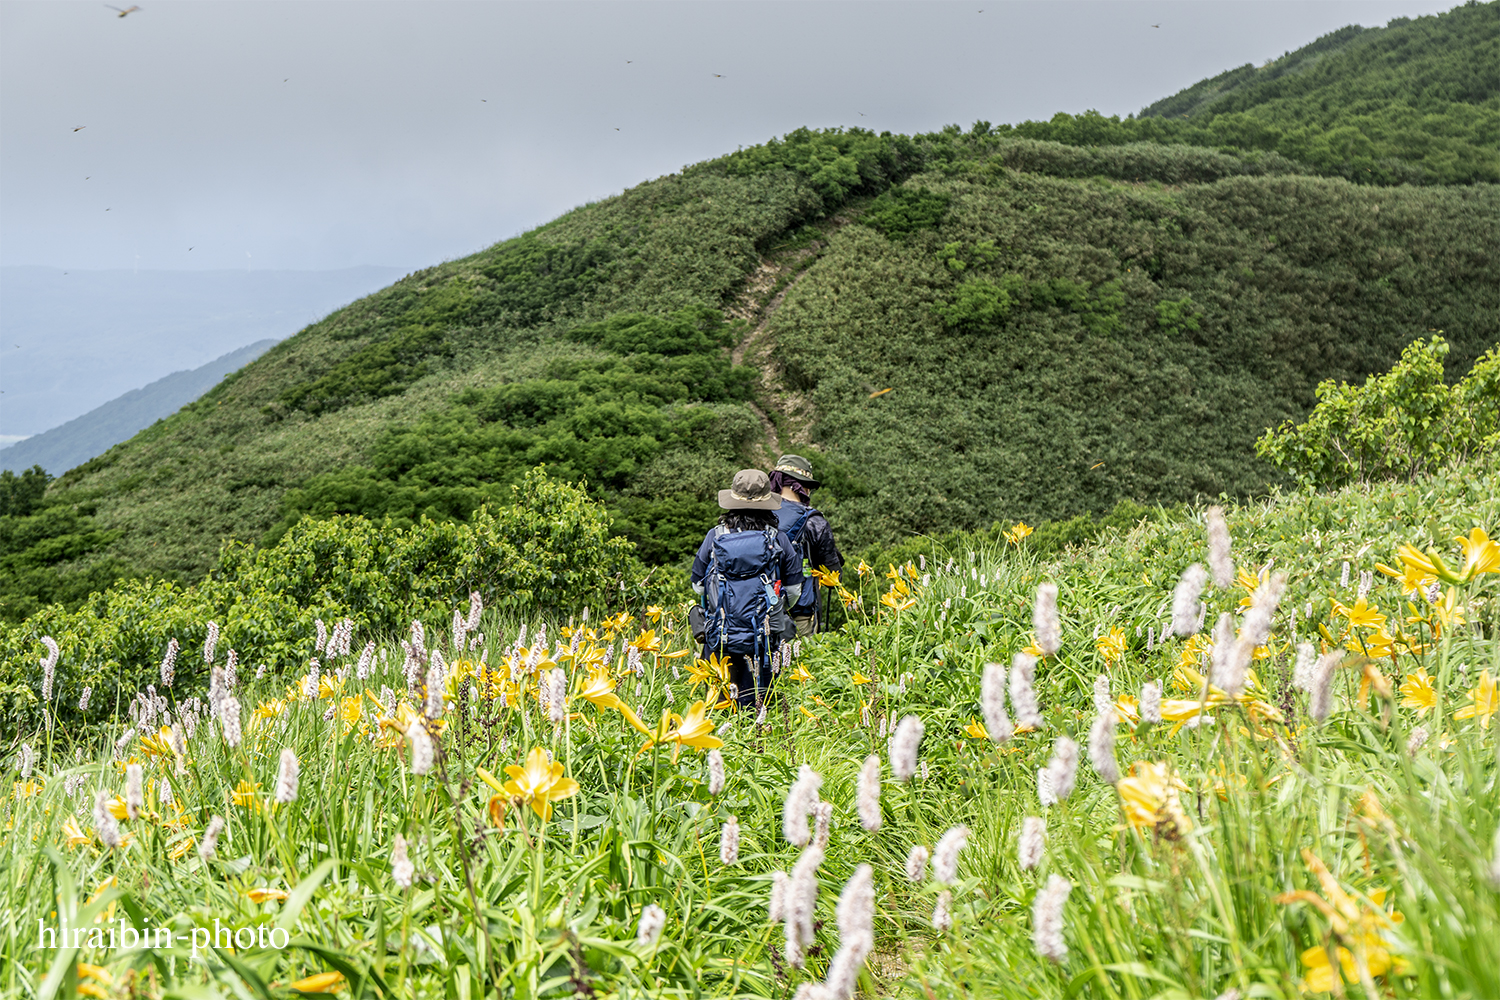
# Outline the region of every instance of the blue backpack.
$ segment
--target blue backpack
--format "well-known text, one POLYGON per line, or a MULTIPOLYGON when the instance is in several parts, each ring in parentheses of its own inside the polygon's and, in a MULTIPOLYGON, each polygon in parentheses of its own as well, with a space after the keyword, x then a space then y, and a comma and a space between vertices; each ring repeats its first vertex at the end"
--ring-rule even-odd
MULTIPOLYGON (((809 543, 802 537, 803 530, 812 515, 819 512, 809 505, 784 503, 777 511, 780 528, 796 546, 804 564, 804 572, 810 561, 809 543)), ((817 586, 812 577, 808 576, 797 607, 792 611, 805 615, 813 613, 817 602, 817 586)))
POLYGON ((778 564, 781 552, 776 529, 733 532, 720 525, 716 530, 704 583, 703 602, 705 617, 704 643, 707 648, 749 655, 759 664, 771 651, 774 636, 770 617, 780 601, 777 589, 779 578, 778 564))

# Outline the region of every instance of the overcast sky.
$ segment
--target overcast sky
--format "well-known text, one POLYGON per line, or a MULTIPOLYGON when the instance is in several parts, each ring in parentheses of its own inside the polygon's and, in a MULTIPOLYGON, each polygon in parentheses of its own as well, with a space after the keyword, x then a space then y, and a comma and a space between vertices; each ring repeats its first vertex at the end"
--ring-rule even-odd
POLYGON ((1451 7, 1422 0, 1237 0, 1074 2, 677 2, 673 3, 195 2, 148 1, 123 19, 101 2, 0 2, 0 263, 80 268, 338 268, 368 263, 412 269, 468 253, 547 221, 574 206, 801 126, 856 126, 910 133, 983 119, 1000 124, 1090 108, 1123 115, 1226 68, 1268 60, 1348 23, 1372 25, 1451 7))

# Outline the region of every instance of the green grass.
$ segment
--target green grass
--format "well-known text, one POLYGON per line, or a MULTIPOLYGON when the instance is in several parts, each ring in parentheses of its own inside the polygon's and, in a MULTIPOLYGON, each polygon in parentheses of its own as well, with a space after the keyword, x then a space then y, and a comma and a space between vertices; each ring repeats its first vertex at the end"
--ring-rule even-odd
MULTIPOLYGON (((1088 996, 1111 997, 1294 996, 1310 970, 1301 953, 1331 942, 1329 921, 1298 890, 1329 896, 1302 858, 1310 850, 1367 920, 1381 889, 1403 921, 1364 939, 1360 959, 1382 995, 1488 997, 1500 991, 1486 943, 1500 933, 1500 892, 1487 882, 1500 806, 1496 791, 1498 723, 1455 717, 1482 670, 1500 674, 1494 574, 1453 591, 1467 624, 1451 624, 1431 651, 1373 663, 1394 684, 1424 666, 1435 680, 1435 707, 1422 715, 1377 693, 1359 701, 1357 657, 1336 674, 1333 716, 1318 727, 1288 682, 1293 639, 1347 631, 1332 602, 1353 604, 1362 572, 1374 573, 1367 599, 1418 641, 1431 635, 1375 562, 1395 563, 1399 543, 1452 551, 1451 536, 1500 523, 1500 474, 1475 466, 1416 483, 1287 495, 1228 511, 1238 566, 1252 573, 1267 562, 1290 578, 1257 687, 1286 725, 1228 706, 1196 728, 1118 728, 1117 762, 1165 761, 1185 786, 1179 797, 1192 829, 1178 840, 1127 824, 1116 792, 1082 764, 1073 796, 1044 811, 1034 778, 1058 735, 1088 733, 1093 677, 1105 671, 1117 699, 1160 677, 1170 698, 1193 699, 1170 681, 1186 644, 1136 635, 1167 620, 1177 573, 1204 554, 1198 513, 1163 511, 1047 559, 1020 544, 925 551, 903 574, 917 603, 895 614, 868 598, 839 632, 805 642, 796 661, 811 679, 786 678, 765 724, 717 710, 729 782, 712 797, 702 749, 647 749, 619 712, 575 698, 567 724, 553 727, 532 696, 504 708, 466 659, 452 677, 438 768, 414 776, 405 739, 378 748, 368 696, 352 728, 322 718, 334 699, 284 701, 233 750, 205 723, 188 742, 183 772, 132 737, 121 757, 143 763, 148 782, 169 782, 177 807, 146 798, 153 816, 121 823, 132 843, 111 851, 91 837, 94 791, 123 789, 125 761, 113 759, 121 724, 42 729, 23 737, 38 755, 32 780, 4 800, 0 868, 7 915, 0 942, 0 990, 15 996, 68 995, 82 960, 109 970, 108 996, 284 996, 302 976, 338 970, 344 996, 789 996, 809 977, 820 977, 838 944, 832 904, 858 863, 875 866, 877 948, 861 979, 864 996, 1088 996), (771 871, 791 868, 799 853, 781 837, 781 802, 801 763, 818 770, 835 817, 817 905, 820 927, 804 973, 787 968, 765 909, 771 871), (979 672, 1030 643, 1032 594, 1045 579, 1059 584, 1063 646, 1037 673, 1045 726, 999 747, 963 733, 978 709, 979 672), (495 828, 480 767, 498 776, 533 746, 545 747, 581 786, 544 824, 534 811, 509 806, 495 828), (910 712, 925 720, 924 774, 902 785, 884 768, 882 829, 870 834, 855 819, 855 776, 865 754, 886 752, 881 726, 910 712), (61 915, 81 927, 109 906, 120 917, 186 935, 173 948, 37 950, 35 932, 61 915), (905 855, 960 822, 973 831, 953 889, 953 930, 933 931, 929 921, 939 885, 904 880, 905 855), (1038 957, 1031 945, 1033 896, 1051 873, 1070 879, 1061 965, 1038 957), (288 947, 192 948, 192 930, 218 926, 286 928, 288 947), (1037 871, 1018 870, 1015 836, 1024 815, 1047 816, 1047 851, 1037 871), (227 816, 229 832, 211 863, 173 849, 202 835, 211 815, 227 816), (302 763, 297 801, 271 804, 282 747, 302 763), (394 883, 389 856, 398 832, 410 843, 417 879, 407 890, 394 883), (721 865, 717 829, 733 813, 744 831, 738 865, 721 865), (637 922, 648 903, 666 911, 665 931, 652 947, 635 944, 637 922), (1124 654, 1107 664, 1094 639, 1118 628, 1124 654), (286 901, 250 902, 253 887, 285 890, 286 901), (76 823, 88 842, 68 847, 63 823, 76 823), (1413 755, 1405 747, 1418 723, 1429 738, 1413 755), (241 782, 259 783, 252 801, 233 801, 241 782), (1384 970, 1376 948, 1401 960, 1384 970)), ((651 727, 662 711, 704 697, 680 661, 645 653, 640 675, 621 675, 642 627, 680 649, 675 616, 583 622, 573 614, 585 650, 610 648, 618 695, 651 727)), ((399 646, 385 640, 368 684, 349 676, 338 697, 405 688, 399 646)), ((504 663, 520 624, 486 615, 487 662, 504 663)), ((294 675, 254 681, 245 673, 242 710, 285 696, 294 675)), ((554 621, 548 643, 580 694, 582 666, 554 621)), ((1238 608, 1244 589, 1208 591, 1207 618, 1238 608)), ((446 641, 447 619, 428 621, 429 644, 446 641)), ((4 759, 15 783, 19 738, 4 759)), ((95 719, 115 708, 96 692, 95 719)), ((1357 974, 1345 995, 1365 995, 1357 974)))

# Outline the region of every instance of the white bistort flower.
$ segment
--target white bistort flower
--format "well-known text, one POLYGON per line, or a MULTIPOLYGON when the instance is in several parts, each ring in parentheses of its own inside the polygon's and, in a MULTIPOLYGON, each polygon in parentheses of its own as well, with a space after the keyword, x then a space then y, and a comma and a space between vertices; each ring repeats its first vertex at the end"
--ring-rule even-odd
POLYGON ((946 884, 951 884, 957 880, 958 855, 967 844, 970 831, 966 825, 958 825, 949 829, 939 840, 932 854, 932 876, 935 881, 946 884))
POLYGON ((275 800, 279 803, 286 804, 297 800, 300 766, 295 752, 290 748, 284 748, 280 755, 280 763, 275 795, 275 800))
POLYGON ((666 919, 665 911, 656 904, 650 904, 643 909, 639 919, 636 942, 639 948, 651 948, 655 946, 665 925, 666 919))
POLYGON ((861 824, 865 830, 873 833, 881 829, 882 815, 880 798, 881 778, 881 763, 878 754, 869 754, 861 768, 857 785, 856 805, 861 824))
POLYGON ((404 836, 398 833, 395 837, 391 854, 392 877, 397 886, 403 889, 410 888, 414 882, 415 872, 414 864, 410 859, 408 853, 408 846, 404 836))
POLYGON ((1028 816, 1023 821, 1019 840, 1018 859, 1021 870, 1031 870, 1038 866, 1044 854, 1046 825, 1044 818, 1028 816))
POLYGON ((735 816, 730 816, 721 827, 720 848, 721 862, 727 866, 734 866, 738 861, 740 834, 740 826, 735 816))
POLYGON ((1068 880, 1054 873, 1049 877, 1045 887, 1037 894, 1033 909, 1033 942, 1037 955, 1059 964, 1066 959, 1068 950, 1063 935, 1063 909, 1072 886, 1068 880))
POLYGON ((893 775, 901 782, 909 781, 917 769, 919 747, 925 731, 924 726, 920 718, 914 714, 907 714, 898 725, 890 749, 890 759, 893 775))
POLYGON ((1000 663, 987 663, 984 668, 981 687, 981 707, 986 729, 992 739, 997 743, 1002 743, 1011 739, 1014 731, 1011 721, 1005 710, 1005 691, 1007 680, 1007 672, 1000 663))
POLYGON ((1016 717, 1015 724, 1024 729, 1039 729, 1043 721, 1039 709, 1034 687, 1035 658, 1025 653, 1017 653, 1014 657, 1009 679, 1010 701, 1016 717))
POLYGON ((1054 656, 1060 648, 1061 636, 1057 605, 1058 589, 1056 583, 1042 583, 1037 589, 1033 620, 1036 638, 1036 646, 1044 656, 1054 656))

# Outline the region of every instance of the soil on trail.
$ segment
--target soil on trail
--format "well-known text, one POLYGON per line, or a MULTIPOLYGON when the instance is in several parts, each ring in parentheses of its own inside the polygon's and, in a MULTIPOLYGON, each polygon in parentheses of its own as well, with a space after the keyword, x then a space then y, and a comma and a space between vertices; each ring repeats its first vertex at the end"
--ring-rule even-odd
POLYGON ((781 368, 774 355, 775 340, 768 327, 786 297, 828 245, 828 237, 854 219, 852 214, 840 214, 822 223, 823 236, 804 247, 763 256, 735 302, 725 310, 727 319, 745 321, 748 330, 731 351, 734 365, 749 365, 756 373, 756 399, 747 404, 761 422, 765 435, 764 442, 756 447, 757 459, 768 469, 786 449, 807 446, 816 414, 808 396, 787 389, 781 368))

